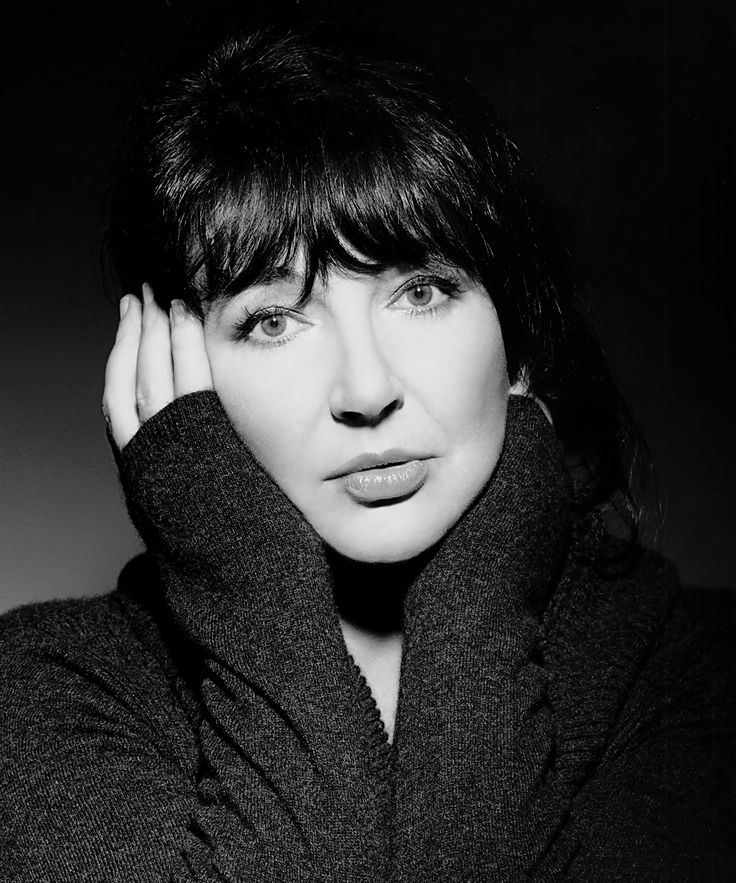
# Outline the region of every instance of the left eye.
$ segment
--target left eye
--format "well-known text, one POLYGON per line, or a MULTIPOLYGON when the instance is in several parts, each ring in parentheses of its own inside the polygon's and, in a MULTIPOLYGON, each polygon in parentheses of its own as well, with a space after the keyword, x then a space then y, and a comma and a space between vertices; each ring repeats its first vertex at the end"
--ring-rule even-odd
POLYGON ((407 307, 414 309, 430 308, 439 306, 452 297, 449 293, 441 290, 437 283, 423 282, 411 283, 401 290, 391 305, 395 305, 407 307))
POLYGON ((268 338, 277 338, 282 336, 288 331, 288 321, 289 317, 282 313, 272 313, 260 320, 256 328, 260 329, 268 338))
POLYGON ((404 292, 409 302, 414 306, 425 306, 431 303, 435 293, 434 287, 427 283, 421 283, 412 286, 404 292))

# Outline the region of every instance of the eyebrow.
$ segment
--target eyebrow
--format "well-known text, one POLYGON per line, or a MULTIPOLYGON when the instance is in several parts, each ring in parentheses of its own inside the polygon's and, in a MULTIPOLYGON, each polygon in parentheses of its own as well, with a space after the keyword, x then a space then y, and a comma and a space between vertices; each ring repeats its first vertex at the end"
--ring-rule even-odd
POLYGON ((290 265, 278 265, 265 271, 256 279, 251 287, 260 286, 266 286, 278 282, 286 281, 287 282, 294 282, 302 280, 303 276, 294 272, 290 265))
MULTIPOLYGON (((277 264, 265 270, 246 286, 240 290, 237 296, 247 295, 258 288, 264 288, 282 282, 297 284, 302 288, 304 280, 304 274, 295 272, 292 264, 277 264)), ((410 272, 423 270, 430 273, 453 267, 453 265, 437 258, 430 258, 422 266, 416 265, 412 262, 398 261, 395 265, 388 266, 377 264, 373 273, 367 270, 365 274, 376 278, 392 272, 402 275, 410 272)), ((231 301, 232 297, 218 298, 215 302, 217 309, 223 309, 227 303, 231 301)), ((299 303, 308 300, 314 293, 310 290, 305 297, 303 292, 299 299, 299 303)))
POLYGON ((234 283, 232 293, 221 293, 211 302, 211 307, 220 313, 231 302, 235 299, 243 296, 247 296, 259 288, 267 287, 280 282, 301 283, 303 276, 294 272, 290 265, 280 264, 265 270, 253 279, 246 285, 241 287, 234 283))

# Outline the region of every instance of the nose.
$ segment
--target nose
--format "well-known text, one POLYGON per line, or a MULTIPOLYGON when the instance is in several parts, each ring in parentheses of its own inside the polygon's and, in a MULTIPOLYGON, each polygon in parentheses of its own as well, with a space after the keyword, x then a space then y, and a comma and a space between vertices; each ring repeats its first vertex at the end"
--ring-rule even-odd
POLYGON ((329 406, 334 419, 345 424, 355 426, 371 426, 380 423, 394 411, 402 407, 404 399, 402 387, 392 374, 384 354, 379 346, 369 322, 351 333, 343 335, 340 348, 340 361, 329 397, 329 406))

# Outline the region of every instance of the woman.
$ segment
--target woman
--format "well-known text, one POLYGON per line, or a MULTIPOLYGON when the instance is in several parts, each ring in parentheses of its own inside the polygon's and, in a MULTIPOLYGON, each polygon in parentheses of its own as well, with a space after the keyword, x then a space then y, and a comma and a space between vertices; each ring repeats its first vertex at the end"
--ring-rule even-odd
POLYGON ((108 239, 125 291, 118 334, 106 370, 104 408, 131 515, 148 549, 128 565, 113 596, 25 608, 3 618, 4 866, 12 880, 323 880, 722 879, 734 862, 729 842, 734 719, 724 610, 679 590, 670 565, 636 544, 630 423, 577 306, 571 281, 510 141, 470 88, 409 64, 348 57, 309 38, 265 33, 230 40, 152 96, 134 123, 129 162, 118 181, 108 239))

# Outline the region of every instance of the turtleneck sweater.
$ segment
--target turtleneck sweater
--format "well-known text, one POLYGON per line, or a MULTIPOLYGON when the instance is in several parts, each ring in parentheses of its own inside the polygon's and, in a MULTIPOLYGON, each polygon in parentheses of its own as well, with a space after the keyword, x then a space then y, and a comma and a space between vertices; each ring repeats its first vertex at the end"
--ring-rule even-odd
POLYGON ((596 518, 577 513, 557 436, 533 401, 511 397, 503 453, 488 487, 430 555, 408 591, 403 614, 404 641, 395 736, 390 745, 368 686, 344 645, 325 548, 317 535, 247 451, 213 392, 179 398, 144 425, 117 457, 129 511, 148 551, 125 566, 116 592, 95 598, 32 605, 7 614, 1 621, 0 865, 4 881, 361 881, 407 883, 502 880, 726 880, 736 866, 733 838, 735 777, 734 605, 730 596, 680 590, 671 566, 646 551, 615 576, 597 566, 604 537, 596 518))

